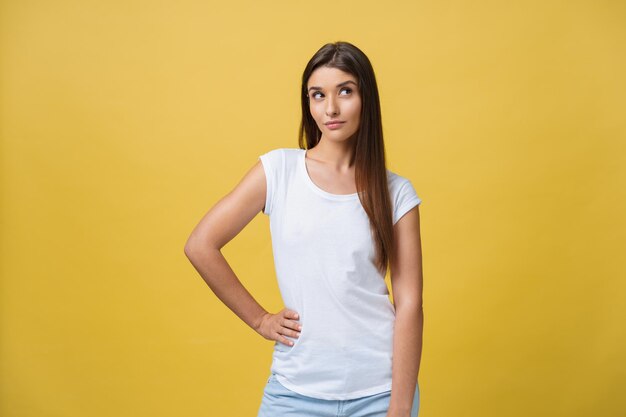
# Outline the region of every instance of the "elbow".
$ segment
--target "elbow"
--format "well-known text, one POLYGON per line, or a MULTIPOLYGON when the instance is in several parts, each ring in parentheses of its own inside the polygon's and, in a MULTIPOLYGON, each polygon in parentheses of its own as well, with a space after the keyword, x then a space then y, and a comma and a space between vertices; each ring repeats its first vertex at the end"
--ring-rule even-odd
POLYGON ((184 253, 187 258, 190 259, 192 258, 193 254, 195 251, 192 245, 189 244, 189 242, 187 242, 184 247, 184 253))
POLYGON ((219 248, 215 247, 211 242, 204 238, 200 238, 196 236, 191 235, 185 244, 184 248, 184 252, 187 257, 191 260, 198 257, 199 254, 205 254, 210 251, 216 250, 219 251, 219 248))
POLYGON ((192 235, 193 236, 190 236, 185 244, 184 249, 184 254, 185 254, 187 258, 192 259, 199 251, 201 246, 196 238, 192 235))

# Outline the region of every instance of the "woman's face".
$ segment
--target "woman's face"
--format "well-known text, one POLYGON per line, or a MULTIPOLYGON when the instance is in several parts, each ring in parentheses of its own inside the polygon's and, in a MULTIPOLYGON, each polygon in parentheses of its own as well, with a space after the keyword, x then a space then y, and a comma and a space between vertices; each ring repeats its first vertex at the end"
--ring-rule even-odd
POLYGON ((334 141, 344 141, 350 139, 358 130, 360 124, 361 100, 357 79, 353 75, 335 68, 319 67, 308 77, 307 90, 311 115, 322 133, 322 137, 334 141), (343 122, 334 126, 326 124, 331 121, 343 122))

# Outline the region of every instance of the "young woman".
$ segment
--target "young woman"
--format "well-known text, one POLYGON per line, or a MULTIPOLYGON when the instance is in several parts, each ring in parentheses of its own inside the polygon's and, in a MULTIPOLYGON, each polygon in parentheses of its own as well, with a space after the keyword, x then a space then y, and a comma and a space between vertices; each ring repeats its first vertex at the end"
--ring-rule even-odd
POLYGON ((266 339, 274 341, 273 361, 257 417, 338 417, 416 417, 419 409, 419 386, 417 382, 422 346, 423 313, 422 306, 422 272, 419 209, 420 199, 408 179, 386 169, 378 88, 370 61, 360 49, 346 41, 323 45, 308 62, 302 78, 302 116, 298 148, 277 148, 263 154, 235 188, 212 208, 195 228, 186 244, 185 253, 211 289, 242 320, 266 339), (285 308, 276 313, 267 312, 242 285, 220 252, 220 248, 237 235, 260 211, 269 216, 276 275, 285 308), (390 271, 393 305, 384 279, 388 266, 390 271))

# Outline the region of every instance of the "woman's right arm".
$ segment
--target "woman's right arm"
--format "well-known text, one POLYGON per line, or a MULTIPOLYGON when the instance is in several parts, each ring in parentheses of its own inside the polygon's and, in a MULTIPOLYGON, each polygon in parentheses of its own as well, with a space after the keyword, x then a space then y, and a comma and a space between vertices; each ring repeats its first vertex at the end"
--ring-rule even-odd
POLYGON ((248 171, 234 189, 217 202, 203 217, 193 230, 186 243, 184 253, 207 284, 221 301, 249 326, 267 339, 279 341, 287 345, 292 345, 283 335, 298 337, 296 312, 286 309, 274 315, 266 311, 253 297, 242 284, 222 254, 220 249, 237 235, 264 207, 266 196, 266 180, 261 161, 257 161, 253 167, 248 171))

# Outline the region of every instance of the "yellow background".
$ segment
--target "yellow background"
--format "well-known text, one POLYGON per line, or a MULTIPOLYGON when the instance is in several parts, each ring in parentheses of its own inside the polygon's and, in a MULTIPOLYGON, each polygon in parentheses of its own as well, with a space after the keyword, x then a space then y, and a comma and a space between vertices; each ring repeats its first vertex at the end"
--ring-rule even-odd
MULTIPOLYGON (((261 154, 278 147, 297 147, 300 77, 308 59, 325 43, 345 39, 361 48, 372 61, 379 85, 389 168, 411 179, 421 199, 425 322, 424 347, 419 379, 422 394, 420 417, 621 416, 626 408, 625 316, 626 158, 626 3, 618 1, 498 1, 345 2, 59 1, 3 1, 0 6, 1 262, 0 414, 5 417, 164 416, 256 416, 269 370, 273 345, 250 329, 217 299, 182 253, 186 239, 203 214, 239 181, 261 154)), ((269 312, 283 308, 275 279, 267 218, 261 214, 223 252, 244 284, 269 312)))

